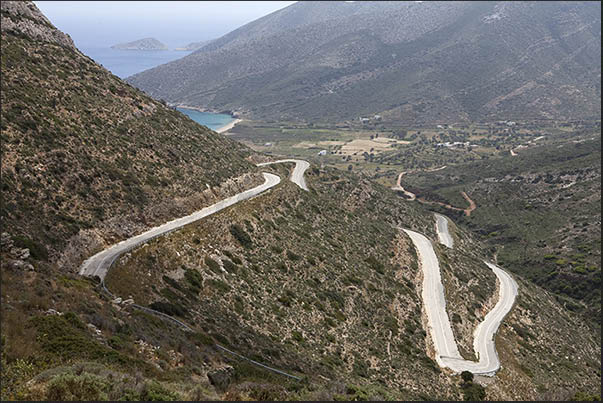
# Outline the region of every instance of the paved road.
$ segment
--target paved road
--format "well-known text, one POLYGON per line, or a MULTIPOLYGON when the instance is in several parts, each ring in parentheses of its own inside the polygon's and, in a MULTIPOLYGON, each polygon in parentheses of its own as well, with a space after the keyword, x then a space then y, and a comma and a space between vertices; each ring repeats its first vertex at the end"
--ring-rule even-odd
POLYGON ((437 213, 435 213, 436 221, 436 229, 438 236, 439 242, 449 248, 453 248, 453 239, 448 229, 448 221, 447 217, 437 213))
POLYGON ((450 366, 453 370, 460 371, 467 370, 472 372, 481 374, 492 375, 500 369, 500 363, 495 346, 494 337, 501 323, 504 318, 512 308, 518 293, 518 286, 511 276, 505 271, 492 263, 483 261, 493 271, 499 280, 499 299, 496 305, 486 316, 483 322, 479 324, 474 333, 474 350, 479 358, 479 362, 464 361, 463 363, 455 363, 450 366))
POLYGON ((187 216, 176 219, 162 225, 153 228, 143 233, 118 243, 94 255, 85 261, 80 268, 79 274, 86 276, 98 276, 103 280, 111 264, 123 253, 158 236, 163 235, 174 230, 217 212, 232 205, 257 195, 275 186, 280 182, 280 178, 276 175, 267 173, 263 173, 265 181, 263 184, 230 197, 202 209, 187 216))
MULTIPOLYGON (((108 270, 112 264, 121 254, 158 236, 163 235, 174 230, 217 212, 232 205, 255 196, 275 186, 280 182, 280 178, 276 175, 267 173, 263 173, 265 181, 263 184, 230 197, 202 209, 187 216, 176 219, 116 244, 94 255, 85 261, 80 268, 79 274, 86 276, 97 276, 103 281, 108 270)), ((288 159, 273 162, 258 164, 258 166, 263 166, 277 163, 288 162, 293 162, 296 164, 290 179, 303 189, 307 191, 308 189, 303 175, 310 165, 307 161, 288 159)))
POLYGON ((513 306, 518 290, 517 285, 510 275, 492 263, 483 262, 493 270, 499 281, 499 300, 495 306, 478 326, 474 333, 474 349, 479 360, 478 362, 463 359, 458 350, 446 310, 446 305, 443 286, 441 280, 439 264, 431 243, 424 235, 404 229, 417 248, 424 276, 422 296, 428 318, 429 328, 436 352, 436 361, 442 367, 447 367, 457 373, 468 371, 477 374, 492 376, 500 369, 500 362, 496 352, 494 337, 503 319, 513 306))
POLYGON ((446 304, 443 285, 441 281, 439 263, 430 240, 421 234, 410 230, 404 229, 414 243, 418 253, 423 273, 422 297, 425 308, 427 314, 430 331, 436 352, 436 361, 442 368, 447 366, 442 357, 449 357, 456 360, 463 360, 458 350, 446 310, 446 304))
MULTIPOLYGON (((106 275, 113 262, 123 253, 158 236, 162 235, 217 212, 232 205, 255 196, 277 185, 281 181, 279 176, 268 173, 263 173, 265 181, 263 184, 220 201, 199 211, 151 229, 141 234, 120 242, 92 256, 82 264, 79 274, 86 276, 98 276, 103 282, 106 275)), ((310 164, 306 161, 300 160, 282 160, 269 163, 257 164, 261 166, 282 162, 295 162, 296 164, 291 180, 303 189, 308 190, 303 176, 310 164)), ((300 381, 300 377, 289 374, 280 370, 250 359, 216 344, 220 349, 269 370, 300 381)), ((167 319, 188 330, 192 330, 189 326, 175 318, 155 310, 135 304, 131 304, 135 307, 167 319)), ((105 287, 105 291, 112 297, 114 296, 105 287)))
POLYGON ((276 161, 257 164, 257 166, 265 166, 278 163, 284 163, 291 162, 296 164, 290 178, 290 180, 298 185, 302 189, 306 191, 310 190, 306 186, 304 175, 305 171, 309 168, 310 165, 307 161, 294 159, 284 159, 276 161))

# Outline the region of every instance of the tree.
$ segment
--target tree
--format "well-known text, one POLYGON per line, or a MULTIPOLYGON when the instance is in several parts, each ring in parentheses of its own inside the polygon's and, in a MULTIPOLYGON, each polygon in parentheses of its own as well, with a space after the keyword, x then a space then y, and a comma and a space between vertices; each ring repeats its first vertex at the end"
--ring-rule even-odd
POLYGON ((460 385, 463 393, 463 397, 465 401, 477 401, 482 400, 486 397, 486 393, 484 387, 476 383, 473 383, 474 376, 472 372, 466 371, 461 372, 462 384, 460 385))
POLYGON ((461 373, 461 377, 464 383, 465 382, 472 382, 474 378, 474 374, 468 371, 464 371, 461 373))

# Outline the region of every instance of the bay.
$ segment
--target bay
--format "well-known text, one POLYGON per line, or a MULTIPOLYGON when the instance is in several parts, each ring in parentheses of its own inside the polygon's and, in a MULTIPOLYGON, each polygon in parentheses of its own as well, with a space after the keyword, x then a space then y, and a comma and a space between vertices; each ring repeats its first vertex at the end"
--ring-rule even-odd
POLYGON ((107 48, 81 48, 82 52, 107 69, 117 76, 123 79, 132 75, 157 66, 181 58, 193 52, 190 51, 179 51, 171 50, 155 51, 133 50, 122 50, 107 48))
POLYGON ((234 120, 233 116, 226 114, 211 113, 207 112, 202 112, 192 109, 177 107, 176 109, 186 115, 194 121, 211 129, 216 130, 226 125, 234 120))

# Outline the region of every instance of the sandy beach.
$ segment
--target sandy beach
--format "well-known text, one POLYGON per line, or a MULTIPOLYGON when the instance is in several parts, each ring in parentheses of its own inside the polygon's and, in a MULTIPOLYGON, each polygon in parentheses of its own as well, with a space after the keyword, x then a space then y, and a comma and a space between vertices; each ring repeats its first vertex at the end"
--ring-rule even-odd
MULTIPOLYGON (((169 104, 169 106, 187 109, 195 110, 200 112, 215 113, 221 113, 216 111, 197 107, 180 104, 169 104)), ((238 123, 242 121, 242 119, 235 118, 233 121, 215 130, 218 133, 223 133, 231 129, 238 123)))
POLYGON ((215 130, 218 133, 223 133, 231 129, 238 123, 242 121, 241 119, 235 119, 235 120, 215 130))

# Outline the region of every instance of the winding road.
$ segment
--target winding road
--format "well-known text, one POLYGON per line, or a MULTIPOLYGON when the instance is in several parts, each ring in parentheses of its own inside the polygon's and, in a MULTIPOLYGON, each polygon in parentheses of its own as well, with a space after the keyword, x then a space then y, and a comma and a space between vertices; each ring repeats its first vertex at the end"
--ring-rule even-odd
POLYGON ((305 172, 310 166, 309 162, 303 160, 291 159, 284 159, 271 162, 260 163, 256 166, 265 166, 280 163, 294 163, 296 164, 291 175, 290 180, 298 185, 302 189, 306 191, 310 190, 306 186, 304 175, 305 172))
POLYGON ((403 175, 407 173, 407 171, 405 171, 400 173, 397 179, 397 185, 391 188, 392 190, 401 191, 407 196, 409 201, 413 201, 416 199, 416 195, 413 193, 408 191, 404 188, 401 185, 401 180, 403 175))
MULTIPOLYGON (((443 285, 441 280, 439 263, 431 241, 421 234, 410 230, 404 229, 411 239, 417 249, 421 263, 423 274, 423 285, 422 296, 427 314, 430 332, 436 352, 436 361, 442 367, 447 367, 456 373, 467 371, 480 375, 493 376, 500 368, 500 362, 496 350, 494 338, 501 322, 512 308, 518 292, 518 286, 509 274, 499 267, 489 262, 483 261, 497 276, 499 283, 499 298, 495 306, 477 327, 474 332, 474 349, 479 361, 466 360, 460 355, 446 310, 446 305, 443 285)), ((449 232, 446 217, 436 214, 436 224, 440 243, 452 248, 452 238, 449 232)))
MULTIPOLYGON (((258 186, 222 200, 210 206, 206 207, 187 216, 176 219, 142 233, 126 240, 120 242, 94 255, 85 261, 80 268, 79 274, 85 276, 97 276, 103 280, 114 261, 122 254, 150 240, 178 229, 186 225, 201 219, 239 202, 253 197, 275 186, 280 183, 280 178, 276 175, 268 173, 263 173, 264 179, 264 183, 258 186)), ((291 177, 291 181, 295 183, 304 190, 308 190, 303 176, 309 165, 308 161, 290 159, 260 164, 257 166, 263 166, 276 163, 285 162, 292 162, 296 164, 291 177)))
MULTIPOLYGON (((493 338, 502 320, 512 307, 517 293, 517 285, 507 273, 492 263, 483 262, 493 270, 500 282, 499 300, 496 305, 486 316, 483 322, 479 324, 474 333, 474 349, 479 358, 478 362, 464 360, 459 352, 447 314, 444 288, 441 281, 439 264, 431 242, 424 235, 404 228, 417 248, 424 276, 422 295, 429 322, 429 329, 436 351, 436 361, 442 367, 447 367, 456 372, 469 371, 476 374, 493 375, 501 367, 496 351, 493 338)), ((104 279, 113 262, 122 254, 152 239, 178 229, 244 200, 249 199, 270 189, 280 183, 280 176, 268 173, 263 173, 265 183, 220 201, 187 216, 176 219, 116 244, 92 256, 81 265, 79 274, 85 276, 98 276, 104 285, 104 279)), ((279 163, 296 163, 289 179, 302 189, 308 191, 304 175, 310 164, 306 161, 293 159, 285 159, 256 165, 263 166, 279 163)), ((448 229, 447 217, 436 214, 436 226, 440 242, 450 248, 454 246, 448 229)), ((257 362, 249 360, 253 363, 295 379, 299 378, 257 362)), ((187 325, 173 318, 167 317, 180 325, 190 329, 187 325)), ((159 315, 168 316, 145 307, 139 307, 159 315)))

